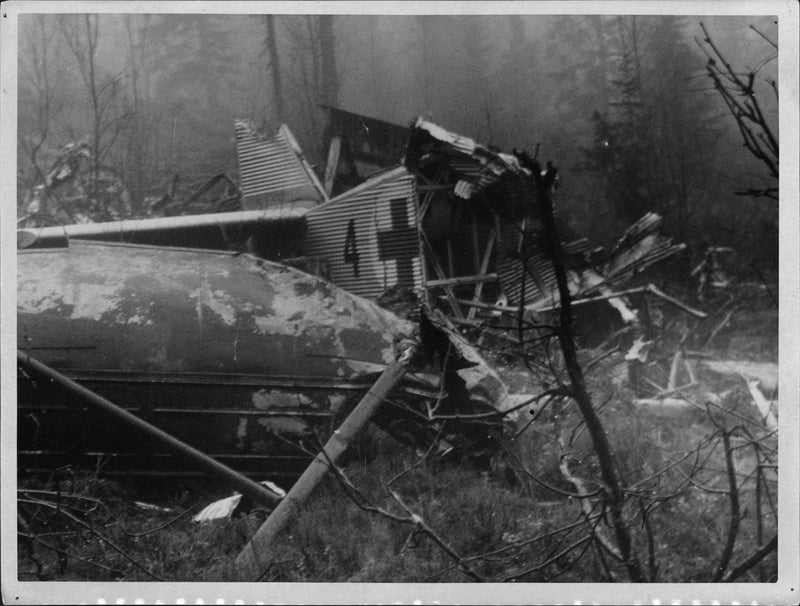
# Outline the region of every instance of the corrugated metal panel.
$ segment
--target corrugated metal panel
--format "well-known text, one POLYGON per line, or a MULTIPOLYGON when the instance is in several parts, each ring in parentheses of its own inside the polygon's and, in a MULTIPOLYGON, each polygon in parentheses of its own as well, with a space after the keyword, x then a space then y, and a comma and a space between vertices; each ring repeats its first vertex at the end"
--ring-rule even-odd
POLYGON ((305 162, 300 149, 288 128, 283 124, 274 137, 268 138, 260 135, 250 121, 236 120, 235 126, 243 208, 247 209, 260 208, 299 201, 309 201, 322 202, 328 200, 324 190, 309 165, 305 162))
POLYGON ((413 178, 403 166, 383 173, 323 205, 312 210, 306 216, 308 226, 305 254, 324 258, 330 265, 331 281, 355 294, 366 297, 376 297, 399 282, 411 287, 420 287, 422 280, 416 214, 415 183, 413 178))
MULTIPOLYGON (((525 277, 525 305, 545 301, 552 302, 558 299, 558 290, 553 265, 548 255, 537 240, 541 236, 536 234, 543 228, 538 222, 534 222, 528 230, 527 248, 528 246, 527 261, 528 271, 525 277)), ((497 270, 498 278, 510 304, 518 306, 522 291, 522 267, 516 251, 519 240, 519 227, 511 223, 505 223, 502 229, 502 240, 500 246, 500 253, 497 270)), ((589 245, 585 238, 567 243, 562 243, 563 251, 566 255, 579 257, 588 251, 589 245)), ((580 279, 578 274, 571 270, 571 291, 576 291, 580 279)), ((580 272, 587 265, 578 261, 574 263, 580 272)))

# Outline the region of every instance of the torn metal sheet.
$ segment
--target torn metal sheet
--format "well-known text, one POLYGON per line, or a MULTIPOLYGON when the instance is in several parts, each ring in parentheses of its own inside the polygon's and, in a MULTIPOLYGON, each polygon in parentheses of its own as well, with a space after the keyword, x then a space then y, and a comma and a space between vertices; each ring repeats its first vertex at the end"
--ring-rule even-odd
POLYGON ((251 121, 236 119, 235 126, 243 208, 247 210, 259 209, 288 204, 301 200, 319 203, 327 201, 328 197, 322 185, 311 167, 306 160, 300 147, 289 129, 286 125, 281 125, 274 136, 266 137, 259 133, 251 121))
POLYGON ((414 149, 415 153, 406 155, 406 164, 410 167, 415 167, 430 160, 433 156, 442 155, 446 157, 448 166, 455 171, 459 178, 455 192, 460 198, 471 199, 475 193, 483 191, 507 175, 530 174, 519 162, 515 156, 496 151, 477 143, 472 139, 449 131, 434 123, 419 117, 413 124, 409 145, 409 149, 414 149))
MULTIPOLYGON (((480 273, 485 279, 495 272, 501 289, 487 289, 496 297, 500 294, 513 306, 523 305, 533 311, 551 308, 559 303, 551 254, 544 246, 544 236, 530 171, 521 160, 523 153, 506 154, 419 118, 412 127, 405 165, 427 185, 431 193, 420 220, 428 248, 428 261, 439 279, 429 283, 441 286, 447 277, 460 286, 454 279, 479 272, 479 252, 487 248, 483 243, 498 241, 492 264, 480 273), (471 252, 471 254, 455 254, 454 250, 471 252)), ((637 314, 622 297, 613 296, 615 289, 647 266, 684 250, 658 234, 662 219, 654 213, 649 213, 628 229, 620 240, 610 251, 590 250, 586 238, 562 242, 570 291, 576 298, 599 294, 619 313, 626 324, 637 323, 637 314)), ((460 314, 456 304, 457 293, 447 292, 455 316, 460 314)), ((483 293, 483 288, 476 288, 472 297, 475 303, 483 293)), ((560 234, 570 234, 569 226, 560 225, 560 234)))
MULTIPOLYGON (((597 294, 607 296, 612 293, 612 289, 623 285, 636 274, 655 263, 685 250, 685 244, 673 244, 671 239, 657 234, 663 218, 654 213, 648 213, 628 229, 610 251, 596 249, 589 252, 585 239, 564 245, 564 251, 570 262, 568 273, 568 282, 571 294, 576 297, 597 294)), ((535 231, 531 231, 529 237, 528 271, 524 288, 526 307, 533 310, 542 309, 557 304, 559 299, 552 264, 546 251, 538 244, 535 231)), ((511 302, 518 303, 522 288, 522 264, 511 254, 499 269, 500 279, 511 302)), ((636 315, 625 303, 623 298, 608 297, 609 304, 616 308, 626 323, 636 322, 636 315)))

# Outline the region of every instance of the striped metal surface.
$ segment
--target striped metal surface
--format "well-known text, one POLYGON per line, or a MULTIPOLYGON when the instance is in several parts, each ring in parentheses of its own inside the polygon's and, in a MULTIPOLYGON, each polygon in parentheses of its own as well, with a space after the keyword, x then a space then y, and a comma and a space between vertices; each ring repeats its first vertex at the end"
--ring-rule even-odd
POLYGON ((310 201, 318 203, 327 201, 327 196, 319 180, 304 158, 301 150, 287 126, 282 124, 274 137, 265 137, 258 133, 251 121, 236 120, 235 127, 243 209, 249 210, 310 201))
MULTIPOLYGON (((672 256, 684 249, 685 245, 672 243, 671 239, 658 234, 662 219, 654 213, 650 213, 628 229, 607 255, 606 260, 594 268, 588 259, 589 247, 586 238, 562 245, 569 265, 568 277, 570 292, 574 295, 587 295, 601 287, 619 287, 629 280, 634 274, 657 262, 672 256)), ((553 266, 546 252, 537 241, 536 230, 529 230, 527 262, 528 270, 525 279, 524 301, 526 305, 554 304, 559 300, 553 266)), ((517 251, 519 244, 519 229, 512 224, 504 224, 499 253, 497 272, 499 280, 511 305, 518 305, 522 294, 522 268, 517 251)))
MULTIPOLYGON (((526 274, 524 299, 525 305, 538 304, 545 302, 552 303, 558 300, 557 284, 553 265, 541 242, 541 224, 536 222, 527 231, 527 264, 528 270, 526 274)), ((518 305, 522 294, 522 268, 517 251, 520 238, 520 228, 512 223, 504 223, 499 251, 497 274, 504 291, 511 305, 518 305)), ((585 259, 589 251, 589 244, 587 239, 580 239, 567 243, 562 243, 562 249, 567 258, 568 267, 574 267, 578 271, 572 270, 567 271, 571 292, 576 293, 581 291, 582 287, 581 275, 588 265, 585 259)))
POLYGON ((402 166, 384 172, 351 190, 312 210, 306 216, 308 228, 305 245, 305 255, 323 258, 330 266, 331 281, 355 294, 366 297, 377 297, 387 289, 399 283, 409 287, 420 287, 422 280, 416 214, 415 181, 412 175, 402 166))

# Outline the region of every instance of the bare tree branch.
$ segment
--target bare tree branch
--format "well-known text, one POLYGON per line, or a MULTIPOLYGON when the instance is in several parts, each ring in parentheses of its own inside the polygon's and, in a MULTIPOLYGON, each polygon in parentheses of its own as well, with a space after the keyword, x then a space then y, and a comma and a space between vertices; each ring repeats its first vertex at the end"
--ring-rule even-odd
POLYGON ((758 549, 750 556, 733 568, 725 575, 721 579, 722 582, 732 582, 746 572, 770 553, 777 549, 778 539, 777 534, 763 546, 758 549))

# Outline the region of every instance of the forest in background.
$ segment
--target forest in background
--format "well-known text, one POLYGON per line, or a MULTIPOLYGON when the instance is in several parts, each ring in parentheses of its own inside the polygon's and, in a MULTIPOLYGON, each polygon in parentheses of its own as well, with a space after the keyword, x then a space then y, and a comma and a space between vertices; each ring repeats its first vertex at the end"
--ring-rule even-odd
MULTIPOLYGON (((561 301, 571 301, 551 204, 572 228, 598 245, 613 242, 626 227, 649 210, 664 214, 667 234, 689 243, 689 256, 667 268, 684 281, 706 245, 734 247, 725 264, 740 280, 702 302, 710 317, 701 322, 664 307, 646 321, 659 329, 655 343, 637 339, 630 359, 616 334, 594 349, 575 348, 569 302, 556 324, 536 326, 536 337, 507 348, 483 343, 490 362, 517 393, 549 398, 512 436, 513 445, 487 467, 398 443, 371 426, 294 520, 274 552, 276 563, 259 578, 271 581, 527 581, 774 582, 778 579, 777 426, 777 303, 769 283, 777 277, 778 236, 777 169, 742 143, 743 133, 713 82, 714 72, 699 40, 704 36, 699 18, 626 16, 492 17, 219 16, 179 15, 26 15, 20 21, 18 210, 22 215, 43 180, 61 178, 53 163, 69 145, 94 159, 94 182, 123 183, 130 217, 153 214, 149 203, 177 180, 201 183, 223 171, 237 178, 233 119, 249 116, 266 133, 287 122, 318 172, 324 170, 322 103, 404 125, 418 115, 505 151, 523 148, 560 167, 559 191, 553 196, 553 171, 530 164, 549 227, 543 232, 558 272, 561 301), (756 368, 775 380, 745 376, 744 368, 756 368)), ((99 466, 84 477, 65 467, 44 483, 25 478, 18 488, 18 563, 20 579, 243 581, 238 556, 266 516, 264 508, 199 526, 190 517, 211 498, 176 482, 153 494, 99 477, 99 466)), ((720 54, 745 79, 741 99, 759 99, 773 134, 777 135, 777 29, 771 19, 703 18, 720 54)), ((229 497, 225 487, 212 483, 213 497, 229 497)))
MULTIPOLYGON (((768 171, 743 145, 737 125, 706 74, 699 16, 445 16, 117 14, 20 15, 18 122, 18 207, 23 210, 63 146, 83 140, 100 168, 117 176, 130 194, 129 214, 144 216, 148 198, 158 197, 175 177, 194 182, 222 172, 237 175, 233 120, 246 117, 271 134, 281 122, 289 125, 316 171, 324 171, 322 103, 403 125, 420 115, 458 133, 509 152, 512 148, 534 150, 560 167, 559 211, 577 232, 599 246, 614 241, 625 227, 651 209, 664 215, 666 233, 689 244, 691 257, 700 258, 705 243, 736 248, 734 272, 754 280, 753 265, 764 275, 775 275, 778 256, 778 201, 733 193, 738 190, 776 186, 768 171)), ((701 19, 728 62, 743 72, 758 70, 753 87, 777 136, 777 104, 768 81, 777 81, 776 54, 766 39, 777 40, 776 19, 763 17, 706 17, 701 19)))

